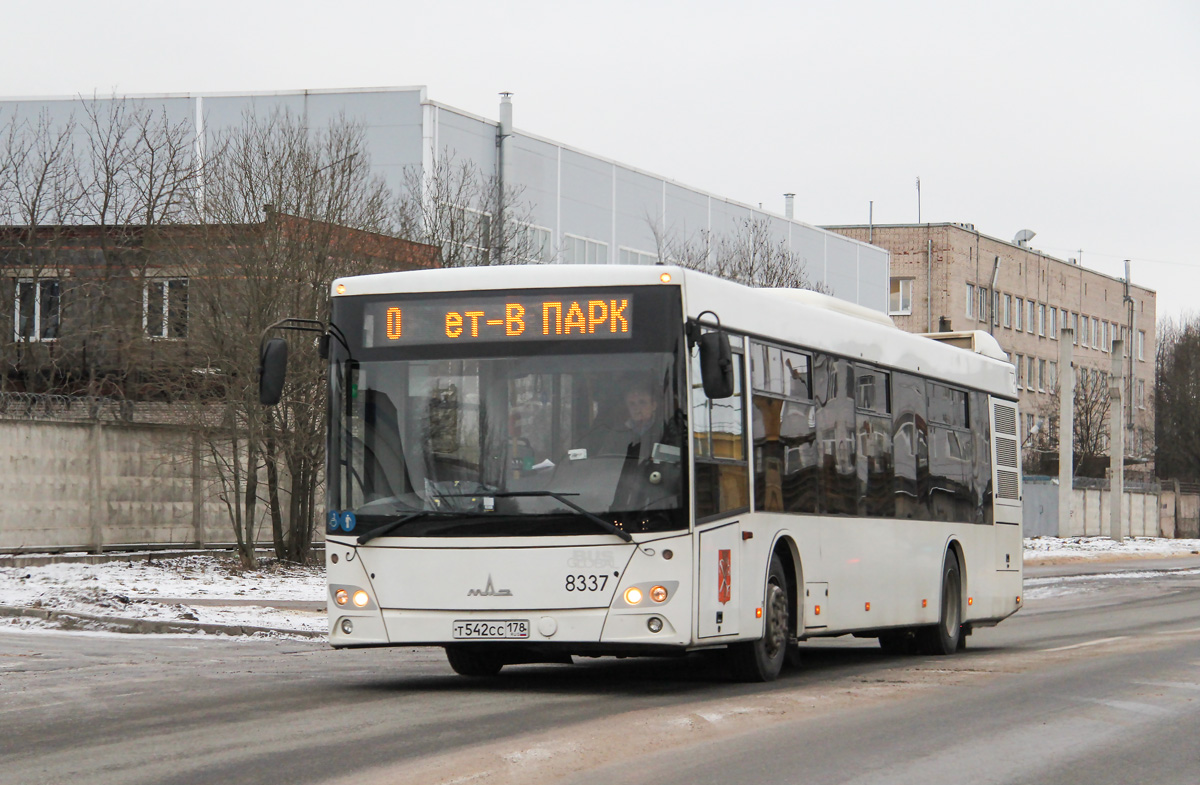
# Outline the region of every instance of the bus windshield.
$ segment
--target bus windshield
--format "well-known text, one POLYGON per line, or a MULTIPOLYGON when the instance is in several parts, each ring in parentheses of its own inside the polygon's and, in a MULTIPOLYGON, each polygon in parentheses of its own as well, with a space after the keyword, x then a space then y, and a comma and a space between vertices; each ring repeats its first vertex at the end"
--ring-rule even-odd
POLYGON ((343 351, 335 355, 330 370, 329 510, 354 512, 353 536, 369 536, 374 529, 392 536, 453 537, 536 536, 603 533, 605 521, 628 534, 687 529, 687 445, 680 337, 672 351, 638 351, 636 346, 582 353, 545 353, 545 348, 497 347, 496 356, 352 359, 343 351))

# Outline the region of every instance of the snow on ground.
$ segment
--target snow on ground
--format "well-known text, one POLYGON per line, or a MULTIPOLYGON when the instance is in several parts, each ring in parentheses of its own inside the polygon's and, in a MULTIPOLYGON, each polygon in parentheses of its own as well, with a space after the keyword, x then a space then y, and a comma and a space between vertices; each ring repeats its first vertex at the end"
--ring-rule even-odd
POLYGON ((1127 538, 1119 543, 1105 537, 1073 537, 1069 538, 1038 537, 1024 539, 1024 564, 1046 564, 1060 562, 1072 562, 1084 560, 1102 560, 1136 558, 1156 558, 1195 554, 1200 554, 1200 539, 1171 539, 1144 537, 1127 538))
POLYGON ((268 562, 253 570, 243 570, 231 556, 203 554, 176 558, 139 561, 115 561, 98 564, 62 563, 33 566, 0 568, 0 605, 35 608, 138 620, 256 626, 284 630, 324 631, 327 624, 324 607, 294 607, 299 603, 323 603, 325 596, 324 568, 268 562), (286 607, 274 607, 273 603, 283 603, 286 607))
MULTIPOLYGON (((324 631, 328 626, 323 606, 326 591, 323 567, 264 562, 257 570, 243 570, 229 554, 204 554, 157 560, 150 553, 145 560, 108 562, 103 564, 63 563, 24 567, 0 567, 0 605, 46 609, 125 619, 255 626, 284 630, 324 631)), ((1105 538, 1038 538, 1025 539, 1025 563, 1030 564, 1118 560, 1200 553, 1200 540, 1169 540, 1158 538, 1130 538, 1119 544, 1105 538)), ((1076 578, 1027 579, 1027 598, 1057 593, 1076 578)), ((55 626, 51 621, 0 618, 2 625, 25 629, 55 626)), ((1123 577, 1135 577, 1143 573, 1129 572, 1123 577)))

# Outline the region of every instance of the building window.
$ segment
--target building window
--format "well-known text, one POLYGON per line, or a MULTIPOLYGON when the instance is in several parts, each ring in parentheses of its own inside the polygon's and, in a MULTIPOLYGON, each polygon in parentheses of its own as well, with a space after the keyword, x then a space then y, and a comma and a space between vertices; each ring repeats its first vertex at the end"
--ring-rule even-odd
POLYGON ((1049 366, 1049 375, 1047 380, 1048 384, 1047 389, 1052 390, 1054 389, 1057 382, 1057 361, 1050 361, 1049 366))
POLYGON ((1044 304, 1038 303, 1037 326, 1037 332, 1040 337, 1045 337, 1046 331, 1046 307, 1044 304))
POLYGON ((1145 409, 1145 379, 1137 379, 1136 396, 1136 404, 1139 409, 1145 409))
POLYGON ((1012 315, 1012 296, 1005 293, 1003 303, 1003 326, 1009 329, 1012 325, 1011 317, 1012 315))
POLYGON ((1089 318, 1084 314, 1081 318, 1081 329, 1078 335, 1080 345, 1085 348, 1088 348, 1090 344, 1089 335, 1089 318))
POLYGON ((517 233, 518 251, 525 258, 534 262, 544 263, 552 261, 552 233, 550 229, 530 224, 521 223, 518 227, 517 233))
POLYGON ((147 337, 177 339, 185 338, 187 334, 188 298, 188 279, 152 279, 145 282, 143 293, 143 327, 147 337))
POLYGON ((989 302, 988 291, 980 286, 978 289, 978 317, 979 321, 988 321, 989 315, 988 300, 989 302))
MULTIPOLYGON (((1078 346, 1080 342, 1079 327, 1079 314, 1074 312, 1071 316, 1071 326, 1073 334, 1073 343, 1078 346)), ((1086 342, 1085 340, 1084 346, 1086 346, 1086 342)))
POLYGON ((1024 300, 1020 296, 1015 299, 1014 322, 1014 326, 1017 331, 1022 331, 1024 326, 1024 300))
POLYGON ((1028 372, 1026 382, 1026 389, 1031 390, 1036 390, 1037 388, 1036 382, 1037 378, 1037 358, 1030 356, 1027 357, 1028 363, 1028 372))
POLYGON ((14 339, 18 341, 47 341, 56 340, 59 336, 61 302, 59 280, 50 278, 36 279, 18 279, 15 288, 14 317, 14 339))
POLYGON ((1043 392, 1046 390, 1047 374, 1047 368, 1046 361, 1043 359, 1038 361, 1038 380, 1037 382, 1038 390, 1043 392))
POLYGON ((1145 331, 1138 330, 1137 335, 1137 357, 1139 361, 1145 361, 1145 331))
POLYGON ((1109 323, 1106 321, 1102 321, 1101 324, 1101 344, 1100 342, 1101 351, 1105 352, 1109 352, 1111 348, 1109 337, 1109 323))
POLYGON ((563 252, 564 262, 570 264, 608 264, 608 244, 606 243, 568 234, 564 238, 564 245, 563 252))
POLYGON ((1049 307, 1049 337, 1053 340, 1057 339, 1057 307, 1049 307))
POLYGON ((1023 355, 1017 354, 1015 356, 1016 386, 1019 391, 1023 386, 1023 381, 1024 359, 1023 355))
POLYGON ((1036 321, 1036 303, 1033 301, 1029 301, 1027 309, 1027 332, 1034 334, 1036 333, 1036 329, 1035 325, 1036 321))
POLYGON ((1103 350, 1102 348, 1099 321, 1096 317, 1091 317, 1092 347, 1103 350))
POLYGON ((890 284, 889 311, 890 315, 907 315, 912 313, 912 292, 913 278, 892 278, 890 284))
POLYGON ((966 284, 966 305, 965 314, 967 318, 974 318, 974 293, 975 287, 971 284, 966 284))
POLYGON ((1035 423, 1035 416, 1032 414, 1027 414, 1026 419, 1025 438, 1027 439, 1033 431, 1035 423))

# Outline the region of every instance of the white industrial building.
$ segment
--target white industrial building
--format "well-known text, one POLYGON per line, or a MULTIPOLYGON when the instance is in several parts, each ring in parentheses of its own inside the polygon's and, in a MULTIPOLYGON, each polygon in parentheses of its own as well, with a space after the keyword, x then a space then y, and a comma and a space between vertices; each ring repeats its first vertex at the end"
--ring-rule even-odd
MULTIPOLYGON (((511 129, 512 106, 506 94, 500 105, 501 121, 494 121, 429 100, 425 86, 256 93, 122 95, 163 113, 174 122, 188 122, 195 130, 196 149, 202 155, 207 134, 240 124, 246 112, 263 113, 282 108, 317 128, 342 115, 364 127, 374 169, 395 189, 400 190, 406 169, 417 167, 428 173, 443 155, 474 162, 485 176, 500 175, 506 186, 518 187, 527 206, 537 255, 542 261, 565 263, 652 263, 659 260, 659 244, 654 237, 720 237, 751 221, 768 220, 775 243, 783 242, 803 262, 808 279, 825 284, 833 295, 885 313, 888 305, 889 256, 887 251, 760 208, 756 208, 529 133, 511 129)), ((43 114, 56 123, 81 114, 80 98, 21 98, 0 100, 0 122, 16 115, 28 118, 43 114)))

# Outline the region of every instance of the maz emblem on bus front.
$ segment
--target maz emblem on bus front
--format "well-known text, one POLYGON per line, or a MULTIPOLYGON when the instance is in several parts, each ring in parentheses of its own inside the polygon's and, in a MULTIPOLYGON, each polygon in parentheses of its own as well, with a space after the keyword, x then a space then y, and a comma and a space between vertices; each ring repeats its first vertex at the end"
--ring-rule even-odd
POLYGON ((477 589, 470 589, 467 596, 512 596, 511 590, 505 589, 495 590, 492 577, 489 573, 485 588, 483 590, 477 589))

